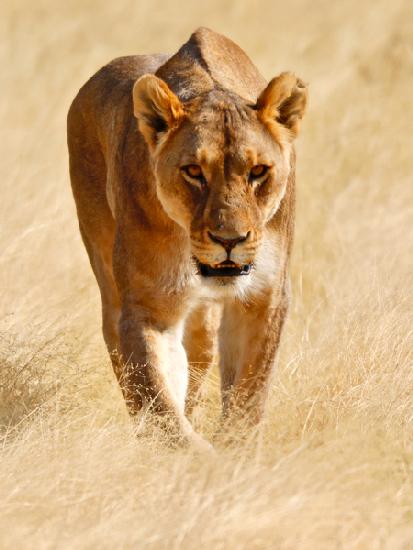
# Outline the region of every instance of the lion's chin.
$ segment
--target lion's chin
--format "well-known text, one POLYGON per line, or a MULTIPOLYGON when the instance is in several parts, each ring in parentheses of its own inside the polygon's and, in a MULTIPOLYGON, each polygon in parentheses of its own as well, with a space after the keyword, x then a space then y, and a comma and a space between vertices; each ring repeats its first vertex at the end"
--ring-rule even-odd
POLYGON ((203 277, 236 277, 240 276, 249 275, 252 269, 252 264, 237 265, 233 262, 229 260, 214 265, 204 264, 196 260, 197 265, 199 274, 203 277))

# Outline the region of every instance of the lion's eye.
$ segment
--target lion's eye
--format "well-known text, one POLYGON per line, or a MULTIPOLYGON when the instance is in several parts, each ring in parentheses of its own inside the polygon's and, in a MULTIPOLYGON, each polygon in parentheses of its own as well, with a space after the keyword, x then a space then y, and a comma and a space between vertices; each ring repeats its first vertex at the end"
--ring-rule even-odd
POLYGON ((257 180, 260 179, 266 175, 269 169, 269 167, 263 164, 259 164, 252 167, 249 174, 249 179, 253 181, 253 180, 257 180))
POLYGON ((200 166, 195 164, 191 164, 183 167, 181 169, 184 173, 185 174, 191 178, 200 180, 203 179, 203 174, 202 170, 200 166))

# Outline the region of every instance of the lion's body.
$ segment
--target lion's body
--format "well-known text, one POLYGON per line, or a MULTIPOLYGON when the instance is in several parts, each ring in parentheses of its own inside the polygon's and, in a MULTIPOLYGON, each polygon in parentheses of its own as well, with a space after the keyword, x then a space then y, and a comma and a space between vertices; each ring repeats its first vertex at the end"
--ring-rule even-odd
MULTIPOLYGON (((135 56, 120 58, 105 66, 85 84, 72 104, 68 118, 68 139, 72 187, 77 207, 80 229, 101 292, 104 337, 117 375, 131 410, 139 409, 142 399, 152 401, 156 411, 170 413, 183 437, 195 438, 184 412, 188 381, 187 359, 197 375, 191 379, 190 394, 197 393, 199 374, 217 359, 216 333, 220 325, 220 361, 225 408, 230 402, 241 408, 248 402, 251 417, 259 417, 264 401, 265 389, 277 349, 288 300, 288 266, 293 230, 294 206, 294 151, 292 145, 287 147, 279 173, 284 180, 282 191, 268 203, 269 191, 249 195, 223 183, 208 198, 193 187, 189 190, 183 185, 170 194, 165 182, 174 179, 161 168, 174 165, 176 155, 191 146, 209 158, 218 158, 226 148, 222 178, 239 168, 234 164, 239 144, 254 138, 260 147, 266 147, 267 132, 255 138, 255 129, 260 122, 249 106, 267 85, 244 53, 232 42, 210 31, 200 29, 175 56, 135 56), (243 248, 237 245, 238 263, 254 263, 253 274, 210 284, 194 272, 193 253, 204 264, 219 263, 222 247, 205 240, 205 224, 212 228, 216 216, 231 232, 248 230, 258 240, 243 248), (186 119, 164 137, 164 127, 144 112, 148 105, 133 97, 135 81, 154 74, 169 86, 171 98, 185 106, 186 119), (254 222, 256 213, 266 208, 269 213, 265 222, 254 222), (200 129, 197 143, 193 143, 194 128, 200 129), (151 138, 161 136, 151 150, 151 138), (235 213, 232 217, 226 213, 230 206, 235 213), (126 369, 125 363, 136 367, 126 369), (242 203, 249 199, 248 208, 242 203)), ((273 135, 282 142, 282 131, 274 129, 273 135)), ((211 181, 219 177, 211 172, 211 181)))

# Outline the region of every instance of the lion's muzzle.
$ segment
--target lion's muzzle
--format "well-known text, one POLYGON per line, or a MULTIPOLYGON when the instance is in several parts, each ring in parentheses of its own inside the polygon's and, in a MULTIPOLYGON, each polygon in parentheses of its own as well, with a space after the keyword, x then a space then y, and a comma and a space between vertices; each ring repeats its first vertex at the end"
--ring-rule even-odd
POLYGON ((239 231, 213 231, 207 230, 203 232, 201 239, 192 238, 192 252, 196 265, 198 273, 203 277, 228 278, 249 275, 253 267, 257 241, 254 237, 254 233, 250 231, 241 232, 239 231))

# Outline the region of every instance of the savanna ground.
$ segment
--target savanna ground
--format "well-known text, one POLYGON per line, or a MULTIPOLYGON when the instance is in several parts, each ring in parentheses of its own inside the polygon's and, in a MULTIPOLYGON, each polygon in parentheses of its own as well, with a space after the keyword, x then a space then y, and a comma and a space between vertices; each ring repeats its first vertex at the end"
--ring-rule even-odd
MULTIPOLYGON (((398 549, 413 548, 413 460, 412 281, 413 209, 412 154, 413 10, 410 0, 289 1, 210 0, 204 3, 151 0, 83 1, 7 0, 1 4, 1 190, 0 281, 1 327, 0 420, 2 437, 0 475, 0 548, 173 548, 398 549), (70 102, 86 78, 111 58, 129 53, 174 52, 200 23, 224 33, 242 45, 267 78, 289 68, 310 83, 311 103, 299 142, 297 231, 292 268, 294 297, 273 382, 266 421, 259 434, 209 457, 163 447, 158 432, 149 430, 136 438, 113 377, 101 335, 98 291, 79 236, 69 184, 64 120, 70 102)), ((219 414, 218 377, 214 370, 208 378, 205 397, 193 420, 205 435, 212 435, 219 414)))

